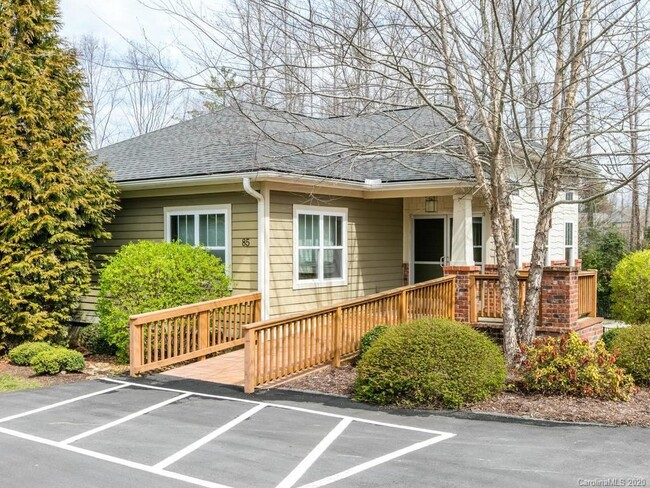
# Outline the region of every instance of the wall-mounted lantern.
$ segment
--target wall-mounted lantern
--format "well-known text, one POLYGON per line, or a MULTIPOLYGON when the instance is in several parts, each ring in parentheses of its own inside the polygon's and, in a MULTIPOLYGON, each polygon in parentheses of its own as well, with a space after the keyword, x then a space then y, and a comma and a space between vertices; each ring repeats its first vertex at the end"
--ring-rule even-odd
POLYGON ((426 197, 425 200, 425 211, 428 213, 436 213, 438 210, 438 202, 437 197, 426 197))

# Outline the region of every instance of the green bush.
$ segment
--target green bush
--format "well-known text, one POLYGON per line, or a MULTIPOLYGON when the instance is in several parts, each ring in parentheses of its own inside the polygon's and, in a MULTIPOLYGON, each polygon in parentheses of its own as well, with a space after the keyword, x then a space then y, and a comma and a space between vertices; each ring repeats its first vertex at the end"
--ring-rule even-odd
POLYGON ((128 319, 130 315, 174 307, 222 297, 228 295, 231 282, 221 261, 205 250, 185 244, 144 241, 123 246, 109 261, 101 273, 99 283, 98 313, 100 321, 100 328, 105 331, 108 342, 116 348, 118 359, 128 362, 129 338, 128 319))
POLYGON ((636 325, 626 328, 616 329, 619 331, 616 335, 611 346, 618 352, 616 363, 627 371, 635 380, 638 384, 650 384, 650 324, 636 325))
POLYGON ((363 356, 367 351, 375 342, 386 330, 388 326, 384 325, 379 325, 374 328, 365 334, 361 339, 360 344, 360 348, 359 359, 363 357, 363 356))
POLYGON ((539 338, 530 346, 522 346, 524 359, 520 371, 523 390, 551 395, 566 395, 618 400, 628 400, 634 389, 634 380, 615 364, 616 355, 608 352, 603 342, 599 340, 593 349, 588 343, 580 339, 578 335, 573 332, 567 336, 539 338))
POLYGON ((612 328, 614 329, 609 329, 604 332, 601 339, 603 342, 607 350, 611 352, 613 351, 613 342, 616 336, 622 328, 612 328))
POLYGON ((108 341, 108 332, 97 323, 85 326, 80 335, 79 346, 84 348, 93 354, 114 355, 116 354, 117 348, 108 341))
POLYGON ((16 365, 25 366, 29 365, 33 357, 42 352, 53 349, 53 346, 45 342, 26 342, 10 350, 8 355, 11 362, 16 365))
POLYGON ((355 390, 356 399, 372 403, 406 406, 419 406, 440 405, 450 408, 455 408, 484 399, 502 390, 504 386, 506 375, 505 361, 501 350, 486 336, 463 324, 443 319, 425 319, 389 328, 380 335, 358 363, 355 390))
POLYGON ((76 351, 60 347, 49 349, 38 354, 32 358, 30 365, 36 374, 56 374, 61 371, 76 372, 83 370, 85 367, 85 362, 82 354, 76 351))
POLYGON ((597 297, 598 315, 609 318, 612 316, 611 289, 612 274, 617 264, 627 253, 627 241, 618 228, 613 227, 603 231, 598 228, 587 228, 583 240, 587 243, 581 253, 582 265, 584 269, 598 269, 597 284, 597 297))
POLYGON ((612 290, 613 310, 614 316, 626 322, 634 324, 645 323, 650 323, 650 249, 633 253, 628 255, 620 261, 613 273, 611 282, 612 290))

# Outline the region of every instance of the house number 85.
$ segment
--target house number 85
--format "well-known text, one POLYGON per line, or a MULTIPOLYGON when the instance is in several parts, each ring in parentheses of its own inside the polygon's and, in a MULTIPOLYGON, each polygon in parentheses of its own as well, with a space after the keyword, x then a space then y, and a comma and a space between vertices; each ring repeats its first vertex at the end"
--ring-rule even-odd
POLYGON ((242 241, 242 246, 245 247, 250 247, 250 239, 248 238, 243 238, 242 241))

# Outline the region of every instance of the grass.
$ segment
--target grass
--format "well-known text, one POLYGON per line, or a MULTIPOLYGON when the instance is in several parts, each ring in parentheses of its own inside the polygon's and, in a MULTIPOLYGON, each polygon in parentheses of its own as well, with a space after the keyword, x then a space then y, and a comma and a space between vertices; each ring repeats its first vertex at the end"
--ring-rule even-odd
POLYGON ((0 373, 0 393, 14 391, 36 388, 40 386, 39 382, 32 380, 24 378, 13 376, 7 373, 0 373))

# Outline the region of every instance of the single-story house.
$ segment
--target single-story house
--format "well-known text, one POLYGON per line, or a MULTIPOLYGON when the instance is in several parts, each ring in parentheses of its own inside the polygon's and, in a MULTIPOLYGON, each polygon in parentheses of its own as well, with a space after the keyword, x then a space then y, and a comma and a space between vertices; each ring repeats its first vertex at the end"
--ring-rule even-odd
MULTIPOLYGON (((263 316, 268 317, 301 311, 441 276, 443 264, 456 266, 485 265, 495 262, 489 217, 468 166, 459 159, 420 149, 440 144, 430 138, 440 136, 435 115, 423 107, 372 115, 321 119, 271 112, 256 121, 236 110, 227 108, 100 149, 96 156, 110 168, 121 191, 121 209, 108 229, 113 238, 95 243, 94 253, 107 256, 126 243, 141 240, 178 240, 206 247, 225 262, 233 278, 235 294, 260 290, 263 294, 263 316)), ((548 260, 572 260, 577 256, 578 206, 561 204, 554 212, 548 260)), ((531 251, 537 209, 533 193, 524 186, 511 194, 519 260, 526 261, 531 251)), ((95 318, 92 295, 82 304, 81 319, 87 321, 95 318)))

